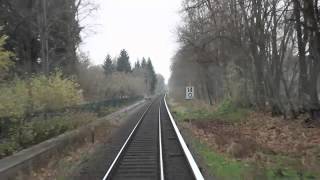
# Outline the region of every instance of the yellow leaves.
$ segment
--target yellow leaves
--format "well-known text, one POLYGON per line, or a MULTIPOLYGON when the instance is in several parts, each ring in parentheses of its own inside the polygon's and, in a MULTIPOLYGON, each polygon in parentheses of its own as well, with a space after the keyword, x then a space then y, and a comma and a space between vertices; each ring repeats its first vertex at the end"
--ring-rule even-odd
POLYGON ((11 59, 9 58, 13 56, 13 53, 5 50, 3 47, 7 38, 6 36, 1 36, 0 39, 0 75, 8 71, 10 67, 14 65, 14 63, 10 60, 11 59))
POLYGON ((78 90, 79 85, 75 82, 69 79, 63 78, 61 73, 58 72, 48 77, 42 75, 34 76, 27 80, 23 80, 17 79, 11 83, 0 87, 0 117, 9 116, 22 117, 28 111, 34 111, 53 110, 62 108, 68 106, 72 106, 78 104, 82 101, 82 97, 78 90))
POLYGON ((15 80, 14 83, 10 84, 9 85, 0 87, 0 93, 1 91, 0 98, 0 116, 11 116, 20 117, 24 114, 27 107, 28 91, 26 87, 26 83, 20 80, 15 80))
POLYGON ((32 100, 35 110, 52 110, 62 108, 68 106, 76 105, 82 101, 82 98, 77 89, 80 86, 72 80, 63 78, 61 73, 57 72, 49 77, 41 76, 37 78, 32 78, 30 84, 31 84, 32 100))

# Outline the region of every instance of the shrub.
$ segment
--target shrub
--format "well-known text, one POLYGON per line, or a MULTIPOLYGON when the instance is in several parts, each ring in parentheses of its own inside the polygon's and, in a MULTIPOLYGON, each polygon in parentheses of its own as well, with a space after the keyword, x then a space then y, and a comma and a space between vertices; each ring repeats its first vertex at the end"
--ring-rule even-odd
POLYGON ((234 101, 229 98, 226 98, 219 104, 216 110, 217 111, 213 113, 213 116, 220 119, 235 122, 243 120, 246 118, 250 110, 251 109, 240 107, 234 101))
POLYGON ((89 123, 93 121, 97 118, 96 114, 92 113, 85 113, 79 112, 81 113, 66 113, 59 116, 51 117, 44 121, 42 117, 33 118, 30 122, 26 122, 22 125, 16 124, 12 127, 10 129, 9 137, 4 141, 0 142, 0 159, 6 156, 10 155, 19 150, 44 141, 51 138, 55 137, 68 131, 89 123))
POLYGON ((35 118, 30 122, 25 124, 21 130, 21 134, 23 138, 24 139, 20 140, 21 146, 25 147, 30 145, 39 143, 43 141, 59 135, 64 133, 65 132, 70 130, 75 129, 96 119, 96 115, 92 113, 83 113, 71 114, 67 113, 60 116, 53 117, 47 120, 43 120, 41 117, 35 118))
POLYGON ((0 159, 4 157, 12 154, 16 151, 18 147, 17 143, 16 143, 13 141, 8 141, 0 143, 0 159))
MULTIPOLYGON (((31 113, 35 111, 43 111, 60 109, 68 106, 72 106, 80 103, 83 97, 78 92, 78 84, 71 79, 63 78, 61 72, 56 72, 48 77, 41 75, 34 76, 24 80, 16 78, 11 82, 0 85, 0 107, 1 129, 1 137, 7 139, 7 141, 0 142, 0 157, 8 155, 19 149, 35 144, 60 134, 70 129, 74 126, 71 121, 71 116, 63 117, 50 118, 46 121, 42 120, 47 118, 42 117, 38 120, 26 122, 25 119, 27 113, 31 113)), ((79 117, 74 118, 79 120, 79 117)))
POLYGON ((48 120, 36 120, 30 124, 30 131, 32 131, 32 136, 33 134, 32 141, 28 142, 28 144, 35 144, 51 138, 63 133, 67 131, 68 130, 72 129, 72 123, 68 116, 64 116, 60 117, 55 117, 48 120))
POLYGON ((7 117, 11 116, 16 117, 22 117, 25 113, 28 107, 30 98, 28 92, 27 83, 24 81, 17 79, 13 82, 6 85, 0 86, 0 117, 7 117))
POLYGON ((187 104, 175 104, 171 102, 173 108, 173 112, 176 118, 179 120, 187 121, 192 120, 223 120, 231 122, 236 122, 240 121, 245 120, 250 111, 250 109, 239 107, 238 106, 238 105, 234 103, 234 101, 229 98, 225 98, 224 100, 215 107, 199 103, 187 104))
POLYGON ((16 79, 12 82, 5 85, 0 86, 0 117, 12 117, 20 118, 24 116, 27 112, 53 110, 63 108, 63 107, 75 105, 80 103, 82 99, 81 95, 78 91, 78 84, 71 79, 63 78, 61 73, 57 72, 47 77, 43 75, 34 76, 26 80, 16 79))
POLYGON ((79 85, 71 79, 67 79, 62 77, 62 73, 58 72, 48 77, 42 75, 33 77, 30 81, 31 97, 32 104, 34 110, 53 110, 69 106, 75 105, 81 102, 82 98, 77 89, 78 89, 79 85))
POLYGON ((97 112, 99 117, 105 116, 110 114, 116 111, 118 109, 115 107, 108 106, 106 107, 101 107, 97 112))
MULTIPOLYGON (((7 74, 8 70, 15 64, 10 60, 10 57, 14 56, 14 54, 12 52, 6 51, 3 47, 7 38, 6 36, 0 36, 0 81, 1 81, 3 77, 7 74)), ((0 28, 1 30, 1 26, 0 28)))
POLYGON ((237 108, 236 107, 232 100, 229 98, 224 99, 218 106, 217 109, 217 113, 221 115, 223 115, 236 111, 237 108))

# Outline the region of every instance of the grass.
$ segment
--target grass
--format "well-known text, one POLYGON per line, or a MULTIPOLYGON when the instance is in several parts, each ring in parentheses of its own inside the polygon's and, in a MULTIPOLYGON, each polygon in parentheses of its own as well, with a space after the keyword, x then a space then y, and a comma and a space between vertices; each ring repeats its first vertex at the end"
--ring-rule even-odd
POLYGON ((204 143, 199 140, 193 138, 192 142, 195 149, 200 155, 204 162, 208 168, 210 174, 219 179, 228 180, 256 179, 277 180, 299 180, 303 179, 308 180, 313 180, 320 176, 316 173, 307 172, 300 170, 294 169, 293 167, 287 166, 288 157, 284 156, 277 155, 272 157, 275 161, 267 165, 259 164, 245 160, 237 160, 220 153, 215 152, 214 150, 204 143))
POLYGON ((184 104, 180 104, 172 103, 173 112, 178 121, 195 121, 216 120, 221 120, 225 121, 234 122, 234 123, 239 122, 245 119, 248 115, 250 111, 250 109, 237 107, 233 104, 231 100, 226 99, 222 103, 215 107, 213 106, 206 105, 202 103, 198 102, 192 104, 188 102, 184 104))
MULTIPOLYGON (((303 179, 308 180, 319 179, 320 175, 320 172, 311 172, 305 169, 300 157, 291 157, 284 154, 270 154, 257 150, 256 154, 260 155, 264 158, 258 159, 254 158, 244 159, 237 159, 226 153, 219 153, 213 148, 212 148, 199 138, 192 136, 191 141, 195 150, 202 158, 210 174, 218 179, 229 180, 246 179, 287 180, 299 180, 303 179)), ((235 123, 246 120, 251 110, 244 108, 240 108, 236 106, 230 100, 226 100, 216 107, 211 107, 197 102, 190 103, 177 104, 173 102, 170 102, 171 107, 173 111, 172 111, 176 119, 181 122, 186 121, 196 122, 197 121, 212 121, 217 120, 235 123)))
POLYGON ((202 158, 205 162, 209 169, 207 169, 211 172, 209 173, 220 179, 235 179, 233 180, 241 179, 248 170, 249 168, 247 164, 239 162, 235 160, 230 159, 226 157, 211 150, 208 146, 203 143, 199 141, 194 141, 194 147, 196 147, 196 151, 200 154, 202 158))
POLYGON ((288 179, 292 180, 309 179, 307 180, 318 179, 320 176, 320 174, 316 172, 310 172, 306 170, 303 169, 300 160, 284 155, 267 155, 268 157, 271 161, 269 165, 268 165, 266 169, 264 169, 265 173, 269 180, 270 179, 288 179))
POLYGON ((70 147, 64 150, 64 152, 55 157, 52 157, 49 162, 47 166, 32 172, 31 176, 27 179, 48 179, 65 180, 72 179, 72 176, 76 171, 79 166, 82 162, 87 162, 97 145, 88 144, 84 144, 76 149, 74 149, 70 147))
POLYGON ((90 153, 86 151, 84 152, 72 152, 77 156, 75 159, 71 159, 71 157, 73 155, 68 156, 70 157, 70 159, 63 159, 58 162, 57 169, 57 175, 56 179, 59 180, 66 180, 70 179, 71 174, 74 173, 75 169, 78 167, 81 162, 84 162, 88 160, 90 155, 90 153))

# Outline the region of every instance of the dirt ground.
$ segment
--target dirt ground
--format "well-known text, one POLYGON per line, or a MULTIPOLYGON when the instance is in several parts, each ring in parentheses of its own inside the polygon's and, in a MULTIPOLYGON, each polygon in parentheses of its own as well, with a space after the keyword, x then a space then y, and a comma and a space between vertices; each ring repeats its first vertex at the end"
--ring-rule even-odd
POLYGON ((269 156, 281 155, 295 159, 293 166, 315 172, 320 172, 320 127, 317 125, 306 124, 302 117, 300 120, 284 120, 278 117, 271 117, 271 115, 262 113, 252 112, 247 118, 247 119, 238 123, 231 123, 220 120, 206 120, 186 122, 185 121, 184 126, 188 127, 197 138, 200 139, 220 153, 225 153, 237 159, 244 159, 256 162, 268 163, 273 160, 269 156))

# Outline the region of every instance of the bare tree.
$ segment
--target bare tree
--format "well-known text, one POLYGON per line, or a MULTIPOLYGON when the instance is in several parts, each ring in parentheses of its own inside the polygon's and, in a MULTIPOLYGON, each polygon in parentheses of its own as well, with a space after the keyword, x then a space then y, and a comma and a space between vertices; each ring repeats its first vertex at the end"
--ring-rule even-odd
MULTIPOLYGON (((178 37, 181 47, 177 54, 190 54, 188 60, 197 63, 205 76, 197 77, 199 82, 203 82, 208 95, 209 103, 212 104, 217 100, 230 96, 249 105, 253 104, 260 109, 270 108, 274 115, 289 114, 296 116, 301 109, 310 110, 319 108, 318 86, 319 72, 319 9, 318 0, 222 0, 184 0, 182 14, 185 22, 178 28, 178 37), (219 94, 219 86, 224 86, 223 92, 219 94), (244 97, 239 98, 233 96, 244 97)), ((178 65, 182 66, 182 62, 187 60, 182 56, 177 55, 173 62, 180 62, 173 67, 173 77, 175 69, 180 69, 178 65)), ((172 87, 176 83, 171 82, 172 87)))

